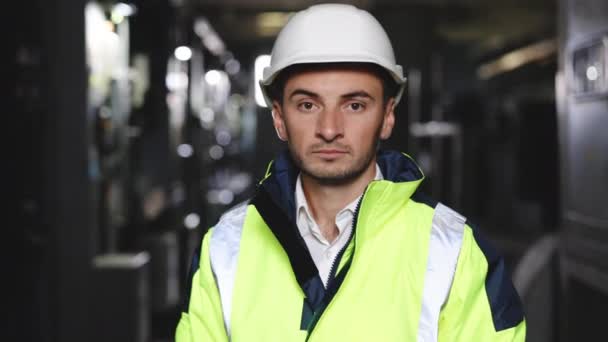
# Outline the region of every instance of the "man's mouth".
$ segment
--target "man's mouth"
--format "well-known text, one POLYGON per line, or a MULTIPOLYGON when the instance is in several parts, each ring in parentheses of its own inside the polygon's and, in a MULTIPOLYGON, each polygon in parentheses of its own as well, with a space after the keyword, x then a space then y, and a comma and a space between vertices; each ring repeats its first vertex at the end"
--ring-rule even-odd
POLYGON ((323 148, 319 149, 316 149, 312 151, 313 155, 316 155, 324 159, 334 159, 342 156, 348 153, 349 152, 345 149, 335 148, 323 148))

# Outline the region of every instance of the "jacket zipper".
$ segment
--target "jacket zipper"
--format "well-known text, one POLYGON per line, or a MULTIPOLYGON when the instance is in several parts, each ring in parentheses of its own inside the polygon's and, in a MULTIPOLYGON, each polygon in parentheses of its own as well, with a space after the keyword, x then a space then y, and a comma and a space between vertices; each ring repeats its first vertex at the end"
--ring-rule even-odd
POLYGON ((358 214, 363 197, 363 194, 357 203, 353 218, 351 225, 351 229, 349 237, 347 241, 340 251, 336 256, 333 261, 330 270, 327 281, 327 288, 328 290, 332 282, 335 278, 335 276, 338 267, 344 253, 348 247, 354 235, 357 219, 358 214))
MULTIPOLYGON (((337 269, 342 258, 344 253, 348 247, 355 234, 355 230, 357 225, 358 220, 358 216, 361 204, 366 192, 367 188, 366 187, 361 197, 357 203, 355 211, 353 216, 353 220, 351 224, 351 229, 349 237, 347 241, 340 251, 334 259, 328 277, 326 289, 326 293, 330 290, 335 280, 337 269)), ((309 340, 315 327, 317 322, 319 321, 321 317, 323 312, 325 312, 330 303, 327 303, 327 305, 323 310, 314 313, 310 326, 313 328, 309 330, 305 341, 309 340)), ((354 256, 354 250, 351 257, 352 259, 354 256)))

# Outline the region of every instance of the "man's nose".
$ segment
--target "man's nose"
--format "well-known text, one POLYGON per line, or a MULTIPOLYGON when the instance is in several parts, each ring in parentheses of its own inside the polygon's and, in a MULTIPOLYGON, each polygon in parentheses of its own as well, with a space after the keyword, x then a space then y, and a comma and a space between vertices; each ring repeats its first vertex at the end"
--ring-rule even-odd
POLYGON ((344 135, 344 114, 338 110, 326 109, 321 112, 318 117, 316 131, 316 135, 326 141, 332 141, 344 135))

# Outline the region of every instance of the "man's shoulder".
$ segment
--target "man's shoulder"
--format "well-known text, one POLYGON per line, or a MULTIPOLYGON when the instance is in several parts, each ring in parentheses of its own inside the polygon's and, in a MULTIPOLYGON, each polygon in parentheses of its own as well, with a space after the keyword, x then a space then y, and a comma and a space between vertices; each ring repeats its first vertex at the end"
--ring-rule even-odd
POLYGON ((434 198, 419 190, 417 190, 412 194, 411 199, 412 200, 417 203, 421 204, 430 208, 431 209, 435 209, 439 203, 440 202, 434 199, 434 198))

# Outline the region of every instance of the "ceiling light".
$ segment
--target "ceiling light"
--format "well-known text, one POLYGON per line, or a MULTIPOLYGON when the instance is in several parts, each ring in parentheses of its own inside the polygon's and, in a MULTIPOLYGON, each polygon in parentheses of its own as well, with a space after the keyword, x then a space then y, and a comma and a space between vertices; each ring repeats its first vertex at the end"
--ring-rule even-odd
POLYGON ((219 84, 221 77, 221 75, 219 71, 217 70, 209 70, 209 71, 205 73, 205 81, 210 85, 215 85, 219 84))
POLYGON ((477 75, 482 79, 486 80, 502 73, 509 72, 526 64, 544 59, 556 53, 557 49, 557 43, 555 39, 547 39, 521 48, 510 52, 490 62, 481 65, 477 70, 477 75))
POLYGON ((588 80, 593 81, 597 80, 599 76, 599 73, 597 67, 593 65, 590 65, 586 70, 586 75, 588 79, 588 80))
POLYGON ((293 14, 293 12, 264 12, 256 15, 256 26, 258 34, 265 36, 273 36, 277 34, 282 27, 286 24, 289 19, 293 14))
POLYGON ((189 61, 192 56, 192 51, 189 47, 185 46, 180 46, 175 49, 175 50, 174 54, 177 59, 181 61, 189 61))

